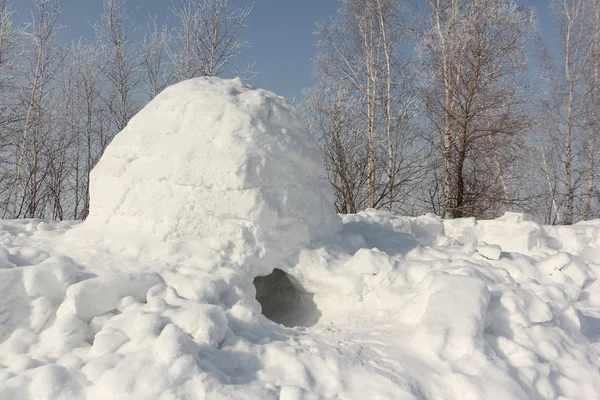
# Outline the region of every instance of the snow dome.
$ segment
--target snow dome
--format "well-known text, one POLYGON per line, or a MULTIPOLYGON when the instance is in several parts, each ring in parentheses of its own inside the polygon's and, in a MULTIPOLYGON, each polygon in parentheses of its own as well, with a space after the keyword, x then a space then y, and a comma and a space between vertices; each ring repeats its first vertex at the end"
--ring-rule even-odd
POLYGON ((287 249, 298 249, 315 240, 339 230, 339 218, 334 211, 332 193, 315 140, 295 115, 293 108, 285 99, 265 90, 251 88, 238 79, 229 80, 207 77, 184 81, 165 90, 133 118, 125 129, 115 137, 91 175, 90 191, 91 205, 86 225, 98 228, 104 226, 128 233, 145 233, 162 240, 215 237, 229 238, 239 246, 250 246, 261 259, 284 256, 287 249))

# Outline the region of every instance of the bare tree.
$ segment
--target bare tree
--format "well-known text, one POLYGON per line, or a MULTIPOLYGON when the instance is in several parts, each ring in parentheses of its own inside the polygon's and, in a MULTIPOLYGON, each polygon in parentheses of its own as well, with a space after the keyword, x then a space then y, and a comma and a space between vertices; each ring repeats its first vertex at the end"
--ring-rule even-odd
POLYGON ((598 28, 596 18, 596 0, 562 0, 552 3, 554 14, 558 19, 559 32, 553 47, 549 48, 541 42, 541 53, 550 83, 551 91, 542 99, 539 111, 544 115, 545 122, 542 126, 544 134, 542 141, 547 161, 550 180, 560 182, 559 190, 554 193, 558 210, 555 214, 562 217, 558 222, 565 224, 571 224, 582 217, 591 213, 591 203, 594 185, 594 138, 596 127, 594 109, 597 102, 597 85, 595 76, 600 58, 595 57, 598 39, 598 28), (587 191, 592 194, 585 193, 585 169, 587 169, 587 191), (584 135, 586 129, 589 133, 588 140, 585 144, 584 135), (584 197, 585 201, 581 204, 578 200, 584 197))
POLYGON ((589 132, 587 158, 587 188, 583 213, 583 219, 586 220, 590 219, 592 215, 592 202, 594 194, 595 185, 596 153, 596 142, 600 127, 600 121, 598 113, 600 113, 600 97, 599 93, 600 85, 600 0, 592 0, 591 5, 591 14, 589 31, 592 38, 591 61, 585 78, 587 87, 586 92, 590 93, 590 102, 587 113, 587 124, 589 132))
POLYGON ((584 101, 576 103, 576 87, 579 83, 592 54, 593 47, 590 43, 586 22, 587 14, 590 11, 586 0, 564 0, 560 9, 561 29, 561 35, 564 45, 564 79, 566 83, 566 122, 564 138, 565 160, 564 166, 565 170, 565 181, 566 203, 564 224, 573 224, 574 216, 574 207, 575 193, 572 180, 572 145, 574 124, 579 112, 583 110, 584 101))
POLYGON ((18 61, 22 54, 21 43, 23 38, 24 32, 23 28, 15 27, 13 21, 14 12, 10 7, 9 0, 0 0, 0 90, 5 90, 10 83, 14 80, 18 61))
POLYGON ((107 62, 104 71, 110 86, 109 94, 106 99, 116 133, 124 129, 131 118, 139 109, 139 104, 135 101, 134 92, 140 81, 140 54, 138 45, 135 39, 135 30, 128 20, 128 14, 124 4, 124 0, 103 0, 104 11, 101 17, 101 23, 96 26, 97 35, 105 47, 107 62))
POLYGON ((14 13, 8 0, 0 0, 0 206, 3 217, 10 217, 12 213, 12 204, 11 195, 14 191, 15 142, 14 138, 22 133, 19 123, 22 118, 19 108, 19 99, 20 95, 17 90, 19 82, 20 73, 19 69, 24 49, 23 43, 25 38, 24 27, 13 24, 14 13))
POLYGON ((404 200, 402 195, 406 181, 412 179, 415 165, 414 140, 415 128, 414 119, 418 106, 410 86, 411 75, 407 68, 408 60, 401 50, 405 37, 405 26, 402 20, 402 2, 383 0, 346 0, 330 24, 318 26, 317 33, 321 36, 319 53, 315 62, 315 75, 320 81, 307 95, 305 101, 314 130, 321 139, 332 173, 330 177, 344 210, 360 210, 366 208, 377 208, 398 209, 404 200))
POLYGON ((158 27, 157 17, 153 17, 149 26, 149 30, 145 38, 144 49, 142 59, 142 65, 145 73, 146 93, 151 100, 162 91, 166 85, 165 71, 164 64, 166 60, 166 55, 168 35, 166 27, 158 27))
MULTIPOLYGON (((388 195, 390 200, 388 206, 389 210, 392 210, 394 201, 396 170, 396 161, 393 135, 395 120, 394 114, 395 110, 393 101, 394 93, 394 88, 397 84, 398 79, 395 75, 395 71, 398 61, 394 55, 397 54, 397 47, 402 43, 400 38, 401 30, 397 28, 401 16, 399 15, 400 11, 391 0, 376 0, 376 7, 375 11, 378 18, 379 26, 379 31, 383 47, 383 51, 385 67, 385 98, 384 100, 388 158, 387 175, 388 195)), ((411 107, 404 107, 405 110, 411 107)))
POLYGON ((317 135, 321 151, 324 157, 328 178, 334 188, 336 211, 340 213, 356 213, 368 207, 368 192, 364 190, 369 179, 368 168, 367 138, 364 134, 364 120, 356 99, 344 88, 328 87, 322 82, 315 87, 305 91, 303 105, 308 115, 307 121, 310 130, 317 135))
POLYGON ((101 156, 106 146, 105 136, 108 136, 100 123, 99 119, 108 118, 110 113, 103 106, 102 96, 105 89, 105 83, 103 69, 106 65, 103 59, 103 52, 96 44, 84 45, 81 41, 71 47, 70 55, 64 94, 65 104, 70 104, 71 110, 70 127, 72 147, 71 151, 73 179, 73 218, 78 219, 86 217, 89 209, 90 198, 89 191, 89 174, 101 156))
POLYGON ((176 82, 202 76, 220 76, 236 68, 235 62, 243 56, 244 49, 250 45, 243 38, 243 32, 252 9, 252 5, 241 8, 234 8, 230 0, 181 0, 180 4, 173 11, 178 24, 170 38, 168 52, 173 68, 170 80, 176 82))
MULTIPOLYGON (((501 183, 501 193, 499 198, 505 198, 508 189, 503 182, 502 166, 497 156, 488 153, 486 157, 475 157, 478 147, 484 147, 491 151, 495 150, 495 144, 504 142, 496 136, 512 136, 524 133, 528 125, 524 105, 524 81, 527 63, 525 47, 526 41, 535 26, 534 16, 529 10, 518 6, 511 0, 428 0, 429 9, 425 29, 422 33, 418 49, 426 74, 423 75, 425 100, 431 121, 441 134, 444 163, 444 177, 445 217, 461 217, 474 211, 472 206, 477 203, 483 194, 481 184, 485 182, 494 183, 493 179, 483 179, 473 173, 484 173, 495 170, 499 175, 495 181, 501 183), (478 168, 479 163, 486 162, 490 155, 495 160, 489 168, 478 168), (469 167, 473 171, 468 177, 465 173, 469 167)), ((498 186, 494 185, 487 188, 493 191, 498 186)))
POLYGON ((46 105, 49 83, 54 77, 59 63, 57 37, 57 33, 60 28, 59 21, 63 4, 62 0, 35 0, 35 10, 32 14, 31 32, 27 33, 30 40, 29 61, 31 69, 25 89, 27 96, 24 100, 26 105, 26 114, 22 132, 20 145, 17 149, 17 158, 14 184, 12 217, 17 218, 23 215, 33 218, 39 216, 40 190, 46 176, 42 168, 42 154, 44 143, 44 134, 48 132, 46 105), (23 165, 28 167, 27 174, 23 182, 23 165))

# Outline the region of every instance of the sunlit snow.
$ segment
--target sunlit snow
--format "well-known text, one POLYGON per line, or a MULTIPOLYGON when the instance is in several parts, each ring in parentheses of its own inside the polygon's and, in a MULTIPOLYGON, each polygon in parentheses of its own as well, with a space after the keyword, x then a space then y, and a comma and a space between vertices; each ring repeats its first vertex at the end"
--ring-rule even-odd
POLYGON ((171 86, 141 111, 110 145, 92 175, 90 218, 82 223, 29 220, 0 221, 0 399, 358 399, 498 399, 600 399, 600 270, 600 219, 568 227, 545 227, 513 212, 491 222, 468 219, 444 221, 433 215, 411 218, 373 210, 341 217, 333 214, 332 195, 315 141, 285 100, 267 91, 251 89, 239 80, 201 78, 171 86))

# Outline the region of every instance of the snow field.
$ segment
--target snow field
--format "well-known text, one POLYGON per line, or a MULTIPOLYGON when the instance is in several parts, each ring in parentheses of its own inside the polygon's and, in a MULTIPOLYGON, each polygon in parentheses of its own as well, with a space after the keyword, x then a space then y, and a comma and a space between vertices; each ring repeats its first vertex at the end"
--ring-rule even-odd
MULTIPOLYGON (((598 266, 577 254, 533 248, 530 255, 504 252, 497 261, 473 251, 472 236, 466 242, 438 233, 418 238, 434 245, 420 246, 411 227, 418 223, 432 227, 432 217, 405 219, 380 212, 370 211, 344 218, 344 234, 328 246, 302 250, 295 266, 286 270, 312 296, 320 314, 317 324, 309 328, 287 329, 264 318, 254 297, 253 276, 224 257, 212 262, 205 247, 197 253, 205 257, 161 263, 152 256, 130 258, 111 253, 110 247, 73 247, 67 223, 44 231, 48 223, 3 221, 1 244, 6 260, 19 258, 20 266, 4 261, 0 276, 3 286, 0 355, 0 399, 141 398, 364 398, 368 396, 414 399, 442 398, 455 399, 593 399, 600 393, 598 307, 600 292, 593 275, 598 266), (398 236, 376 235, 377 230, 396 232, 398 236), (396 242, 396 251, 379 250, 396 242)), ((596 248, 584 245, 586 255, 596 248)), ((586 229, 600 231, 600 223, 586 229)))
POLYGON ((331 192, 313 139, 284 100, 265 90, 253 90, 239 81, 208 78, 184 82, 166 90, 132 120, 129 126, 114 139, 93 174, 90 218, 83 223, 52 223, 41 221, 0 221, 0 400, 124 399, 461 399, 600 399, 600 260, 600 220, 567 227, 543 227, 514 212, 492 221, 460 220, 444 221, 432 215, 410 218, 372 210, 340 217, 331 212, 331 192))

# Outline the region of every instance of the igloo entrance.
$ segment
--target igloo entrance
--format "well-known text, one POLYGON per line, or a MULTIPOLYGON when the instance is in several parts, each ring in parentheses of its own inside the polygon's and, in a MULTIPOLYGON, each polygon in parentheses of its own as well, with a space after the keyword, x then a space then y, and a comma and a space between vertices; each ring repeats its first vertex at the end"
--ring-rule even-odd
POLYGON ((279 269, 274 269, 272 273, 266 276, 260 276, 255 278, 253 282, 256 289, 256 299, 261 304, 262 310, 262 314, 271 320, 287 327, 291 327, 302 326, 307 327, 315 325, 319 320, 321 313, 313 299, 313 295, 305 290, 296 279, 279 269))

